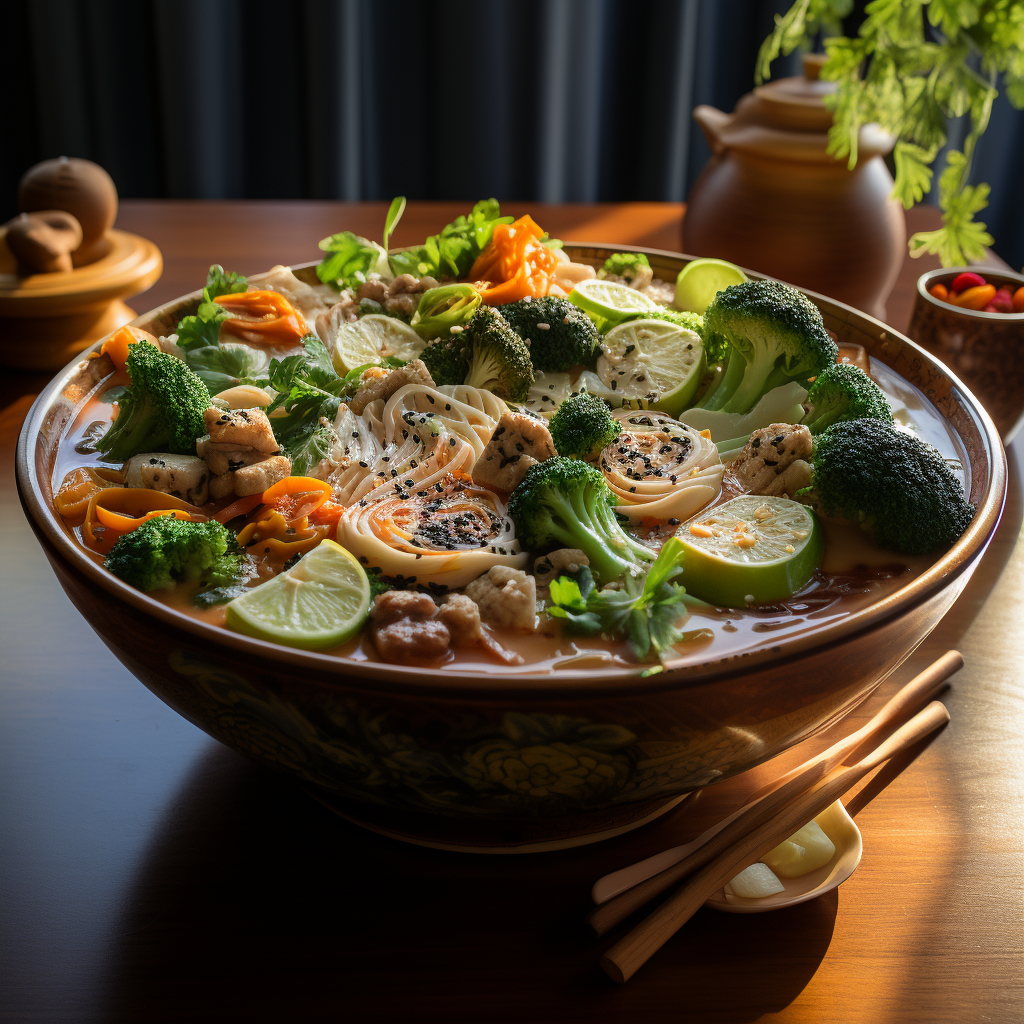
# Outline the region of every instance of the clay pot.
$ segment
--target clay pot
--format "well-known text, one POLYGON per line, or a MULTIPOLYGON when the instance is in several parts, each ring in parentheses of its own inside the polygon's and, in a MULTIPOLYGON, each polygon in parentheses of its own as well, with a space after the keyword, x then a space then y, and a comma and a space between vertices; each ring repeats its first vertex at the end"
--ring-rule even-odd
POLYGON ((866 126, 860 131, 858 163, 853 169, 827 155, 827 133, 833 118, 821 99, 836 86, 816 79, 821 59, 805 58, 805 75, 768 83, 742 98, 732 116, 704 104, 692 113, 714 153, 690 192, 684 226, 684 251, 701 256, 718 257, 829 296, 885 320, 885 302, 902 265, 906 244, 905 220, 899 203, 889 197, 894 182, 882 159, 896 141, 877 126, 866 126))

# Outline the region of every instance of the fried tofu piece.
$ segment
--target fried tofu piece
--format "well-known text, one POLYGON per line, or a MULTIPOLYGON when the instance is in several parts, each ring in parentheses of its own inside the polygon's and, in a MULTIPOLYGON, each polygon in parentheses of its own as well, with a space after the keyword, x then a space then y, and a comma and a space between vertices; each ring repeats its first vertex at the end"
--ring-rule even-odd
POLYGON ((233 472, 235 494, 241 497, 261 493, 272 485, 289 476, 291 472, 291 461, 285 456, 277 455, 251 465, 242 467, 233 472))
POLYGON ((208 502, 210 470, 206 461, 196 456, 161 453, 144 453, 132 457, 125 465, 125 482, 127 486, 141 486, 165 493, 198 506, 208 502))
POLYGON ((730 468, 744 489, 751 494, 770 496, 791 495, 810 483, 812 472, 810 461, 813 448, 813 439, 807 427, 803 425, 776 423, 752 432, 747 444, 730 468))
POLYGON ((525 572, 508 566, 495 565, 485 574, 470 582, 465 588, 465 594, 475 602, 483 619, 494 626, 523 631, 533 631, 536 627, 536 605, 537 601, 536 580, 525 572))
POLYGON ((266 455, 278 452, 279 447, 266 412, 258 408, 223 410, 212 406, 204 412, 204 422, 211 443, 217 446, 227 446, 232 449, 251 448, 266 455))
POLYGON ((468 595, 455 593, 448 596, 438 611, 438 619, 448 627, 453 645, 463 647, 480 646, 491 656, 505 664, 523 664, 522 656, 506 648, 493 637, 482 624, 480 608, 468 595))
POLYGON ((522 480, 530 466, 557 455, 546 423, 524 413, 508 412, 503 415, 473 468, 472 475, 475 482, 482 486, 497 490, 511 492, 522 480))
POLYGON ((369 371, 360 379, 360 386, 349 405, 351 411, 360 416, 368 404, 379 399, 386 401, 401 388, 409 384, 420 384, 433 387, 434 382, 425 364, 420 359, 414 359, 404 366, 394 369, 382 376, 375 374, 371 376, 369 371))

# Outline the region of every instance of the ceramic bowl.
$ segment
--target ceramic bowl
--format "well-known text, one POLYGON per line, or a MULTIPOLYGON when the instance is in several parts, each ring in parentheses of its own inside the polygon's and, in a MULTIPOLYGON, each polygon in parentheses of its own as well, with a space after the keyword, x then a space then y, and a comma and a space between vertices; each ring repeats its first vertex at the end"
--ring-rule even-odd
MULTIPOLYGON (((97 360, 70 363, 42 392, 26 420, 18 444, 17 477, 21 501, 58 579, 77 608, 122 663, 164 701, 205 732, 262 764, 289 774, 338 812, 388 835, 435 846, 484 852, 519 852, 585 843, 635 827, 707 784, 747 770, 835 722, 868 695, 925 638, 963 590, 993 534, 1004 502, 1006 467, 998 432, 976 400, 943 364, 880 322, 833 300, 808 292, 839 340, 859 344, 924 391, 959 439, 976 516, 963 537, 923 574, 873 604, 831 624, 747 653, 692 662, 644 679, 636 668, 580 666, 551 674, 449 672, 348 661, 267 643, 193 620, 118 581, 87 556, 52 509, 51 475, 56 444, 97 381, 97 360)), ((136 319, 136 325, 164 335, 198 303, 198 291, 136 319)), ((672 280, 689 257, 645 249, 658 276, 672 280)), ((629 247, 568 246, 573 257, 599 266, 610 253, 629 247)), ((312 264, 296 272, 312 280, 312 264)))
POLYGON ((1015 290, 1024 285, 1024 275, 1012 271, 983 267, 954 267, 932 270, 918 278, 914 309, 908 333, 909 337, 949 366, 975 393, 996 424, 1005 443, 1009 444, 1024 420, 1024 313, 1001 314, 960 308, 931 296, 928 289, 938 282, 947 284, 962 272, 972 271, 981 274, 988 282, 998 287, 1006 283, 1015 290))

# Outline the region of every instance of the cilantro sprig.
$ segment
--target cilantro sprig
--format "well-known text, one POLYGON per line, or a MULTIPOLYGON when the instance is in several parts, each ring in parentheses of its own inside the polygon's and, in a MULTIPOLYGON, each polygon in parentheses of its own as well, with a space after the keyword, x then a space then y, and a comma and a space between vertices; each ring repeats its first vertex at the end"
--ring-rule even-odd
MULTIPOLYGON (((829 153, 855 167, 859 132, 865 123, 876 122, 898 139, 893 154, 896 172, 893 194, 907 208, 921 200, 931 187, 934 161, 947 141, 947 118, 967 117, 969 126, 961 148, 948 151, 939 182, 939 204, 943 214, 943 228, 919 233, 909 239, 910 255, 937 254, 945 267, 980 261, 993 238, 974 216, 988 205, 989 185, 969 183, 972 160, 978 140, 987 128, 1000 76, 1009 102, 1018 109, 1024 108, 1024 0, 871 0, 856 38, 834 35, 824 40, 827 60, 819 76, 837 83, 837 92, 824 100, 834 112, 829 137, 829 153)), ((776 27, 759 51, 755 77, 759 83, 769 76, 771 60, 813 40, 818 33, 839 32, 839 20, 851 12, 852 0, 799 0, 784 14, 776 17, 776 27)))
POLYGON ((684 635, 684 627, 689 616, 689 605, 699 603, 689 596, 683 586, 670 580, 680 572, 685 546, 674 536, 664 544, 658 557, 644 577, 625 577, 621 590, 597 589, 590 569, 585 567, 575 576, 560 576, 550 583, 551 603, 547 610, 549 615, 563 620, 565 631, 579 635, 602 635, 626 639, 633 654, 640 661, 653 660, 664 661, 684 635))

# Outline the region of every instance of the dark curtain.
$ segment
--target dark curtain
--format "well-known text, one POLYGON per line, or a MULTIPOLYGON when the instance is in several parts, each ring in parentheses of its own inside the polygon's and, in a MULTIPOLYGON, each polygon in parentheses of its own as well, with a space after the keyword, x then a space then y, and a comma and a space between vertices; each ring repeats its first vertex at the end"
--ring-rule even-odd
MULTIPOLYGON (((545 201, 682 200, 710 153, 689 112, 700 102, 729 110, 751 88, 755 51, 788 0, 239 0, 6 0, 3 17, 7 47, 0 74, 8 98, 0 164, 0 217, 12 216, 14 188, 23 170, 38 160, 62 154, 89 157, 109 169, 123 197, 384 199, 400 193, 414 199, 473 199, 484 196, 545 201)), ((999 253, 1016 266, 1024 263, 1024 204, 1019 167, 1024 166, 1024 116, 1000 99, 976 160, 975 178, 992 184, 991 204, 984 214, 999 253)), ((776 75, 795 73, 796 60, 777 61, 776 75)))

